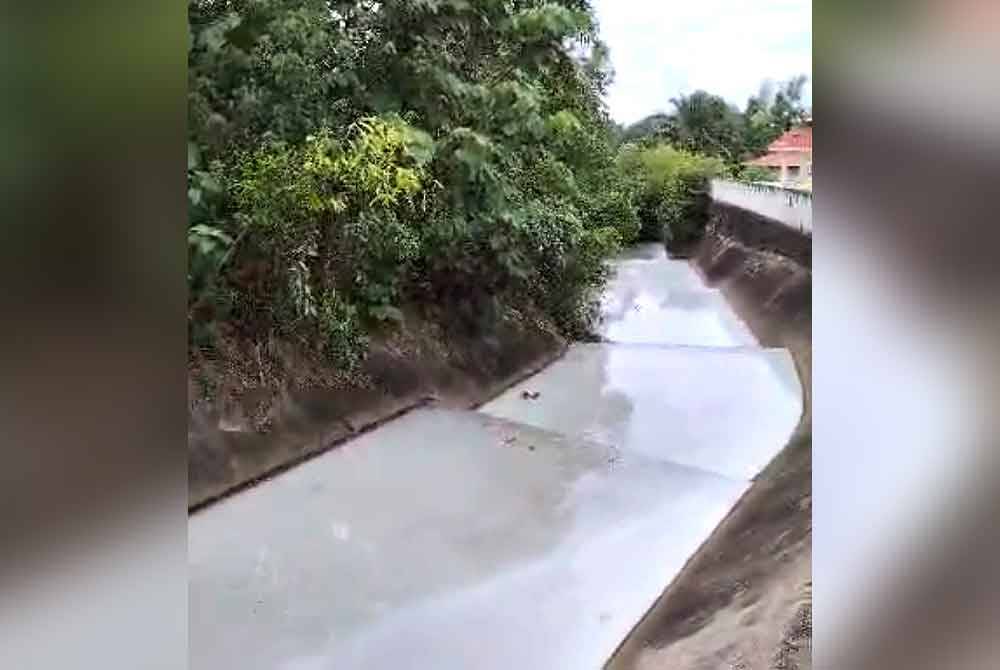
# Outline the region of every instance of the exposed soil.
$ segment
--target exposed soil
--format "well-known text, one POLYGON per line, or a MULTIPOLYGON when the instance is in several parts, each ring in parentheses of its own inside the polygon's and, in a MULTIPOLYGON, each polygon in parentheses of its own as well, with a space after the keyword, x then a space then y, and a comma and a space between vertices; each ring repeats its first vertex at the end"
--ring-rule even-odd
POLYGON ((360 433, 432 400, 451 407, 470 407, 480 403, 550 363, 563 352, 567 343, 543 321, 524 314, 509 315, 484 328, 445 327, 409 311, 401 327, 373 340, 370 351, 360 370, 348 375, 340 373, 314 352, 287 342, 253 343, 235 340, 221 340, 212 356, 196 356, 189 361, 189 508, 195 509, 323 452, 360 433))
POLYGON ((719 287, 764 346, 786 347, 794 356, 802 385, 805 412, 788 445, 755 480, 747 493, 689 562, 607 664, 608 670, 805 670, 811 668, 811 250, 811 239, 736 208, 714 205, 706 238, 691 260, 711 284, 719 287))

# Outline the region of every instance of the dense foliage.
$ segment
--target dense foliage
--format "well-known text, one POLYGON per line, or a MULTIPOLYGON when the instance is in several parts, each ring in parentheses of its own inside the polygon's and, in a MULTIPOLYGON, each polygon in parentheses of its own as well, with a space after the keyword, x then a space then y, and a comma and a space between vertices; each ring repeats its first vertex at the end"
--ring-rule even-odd
POLYGON ((686 251, 700 238, 707 222, 711 178, 722 177, 748 182, 773 180, 771 173, 764 168, 746 165, 748 159, 766 152, 768 146, 784 132, 804 122, 810 116, 801 101, 806 77, 797 77, 776 87, 766 81, 757 95, 751 97, 743 113, 720 97, 703 91, 671 99, 674 112, 653 114, 627 128, 619 128, 617 134, 621 144, 619 165, 637 187, 637 206, 643 239, 662 240, 676 252, 686 251))
POLYGON ((189 328, 194 346, 210 343, 221 322, 256 340, 275 333, 318 344, 339 365, 356 363, 371 325, 400 320, 405 303, 492 312, 499 306, 529 305, 542 311, 569 335, 586 330, 594 293, 604 279, 606 257, 639 233, 632 183, 617 169, 610 124, 600 99, 610 75, 588 0, 412 0, 405 2, 306 0, 191 0, 189 4, 189 328))
POLYGON ((674 110, 671 114, 656 113, 622 130, 621 137, 624 143, 636 143, 648 146, 663 142, 684 150, 710 156, 721 157, 738 174, 744 161, 766 152, 768 145, 786 131, 804 122, 809 114, 803 103, 803 90, 808 78, 804 76, 800 76, 777 85, 765 81, 758 93, 750 98, 742 112, 719 96, 702 91, 672 99, 674 110))
POLYGON ((733 176, 736 180, 745 183, 771 182, 775 180, 775 176, 771 169, 762 166, 754 165, 746 165, 733 176))
POLYGON ((748 156, 757 156, 766 152, 769 144, 785 132, 804 123, 810 115, 802 103, 803 91, 807 79, 803 74, 779 85, 776 89, 769 81, 762 84, 758 94, 749 99, 744 113, 743 132, 743 143, 748 156))
POLYGON ((626 144, 619 157, 620 168, 639 184, 638 208, 642 239, 663 240, 670 249, 683 250, 699 239, 707 223, 709 199, 709 180, 727 173, 727 169, 722 159, 693 153, 664 144, 643 147, 626 144))
POLYGON ((703 91, 697 91, 690 95, 672 99, 676 112, 657 134, 675 147, 703 155, 720 157, 730 164, 739 164, 745 153, 742 129, 742 118, 739 110, 719 96, 709 94, 703 91))
POLYGON ((649 140, 650 143, 655 143, 658 134, 660 130, 670 123, 673 117, 664 113, 655 113, 644 118, 640 121, 626 127, 620 128, 618 136, 622 144, 635 143, 643 143, 644 140, 649 140))

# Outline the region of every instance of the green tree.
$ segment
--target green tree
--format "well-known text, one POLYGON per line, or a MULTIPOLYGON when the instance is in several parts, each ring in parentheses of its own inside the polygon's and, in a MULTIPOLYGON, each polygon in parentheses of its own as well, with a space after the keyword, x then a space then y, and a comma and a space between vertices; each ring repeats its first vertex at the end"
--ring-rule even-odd
POLYGON ((606 256, 638 234, 633 185, 615 169, 613 128, 601 99, 613 74, 588 1, 415 0, 408 2, 301 0, 191 0, 189 7, 189 189, 192 267, 190 320, 194 329, 224 314, 253 338, 277 331, 309 341, 328 341, 338 360, 361 339, 353 335, 368 322, 399 319, 401 304, 534 304, 571 335, 585 330, 589 306, 604 277, 606 256))
POLYGON ((646 117, 622 130, 621 137, 621 143, 637 142, 654 136, 663 128, 671 122, 671 116, 664 113, 656 113, 646 117))
POLYGON ((660 134, 676 147, 692 152, 710 156, 717 156, 729 163, 736 163, 741 160, 744 152, 743 145, 743 118, 738 109, 728 103, 721 97, 702 91, 698 91, 688 96, 682 96, 670 100, 677 110, 673 116, 673 122, 661 129, 660 134))
POLYGON ((778 127, 784 132, 804 122, 809 114, 803 105, 803 90, 808 78, 803 74, 784 83, 776 94, 770 112, 778 127))
POLYGON ((699 239, 707 222, 709 182, 712 178, 724 175, 728 170, 723 160, 716 156, 707 156, 686 151, 664 143, 651 146, 627 145, 622 148, 618 159, 621 170, 639 183, 638 213, 642 225, 641 237, 648 240, 663 241, 673 251, 684 251, 699 239))
POLYGON ((780 84, 776 92, 771 82, 765 81, 761 86, 759 93, 749 99, 744 114, 744 145, 748 156, 756 156, 766 153, 768 146, 783 133, 803 123, 809 115, 803 104, 803 89, 808 80, 807 76, 802 75, 780 84))

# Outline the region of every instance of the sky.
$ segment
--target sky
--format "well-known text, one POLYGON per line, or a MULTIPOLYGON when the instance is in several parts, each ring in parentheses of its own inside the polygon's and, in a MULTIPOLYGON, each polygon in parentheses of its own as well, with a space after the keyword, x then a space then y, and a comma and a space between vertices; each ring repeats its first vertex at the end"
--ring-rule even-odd
MULTIPOLYGON (((653 113, 672 111, 671 98, 700 89, 719 95, 743 110, 749 97, 756 93, 764 79, 782 81, 798 74, 812 75, 812 0, 594 0, 602 37, 610 49, 616 76, 607 99, 612 118, 621 123, 633 123, 653 113)), ((805 88, 805 103, 811 105, 811 81, 805 88)))

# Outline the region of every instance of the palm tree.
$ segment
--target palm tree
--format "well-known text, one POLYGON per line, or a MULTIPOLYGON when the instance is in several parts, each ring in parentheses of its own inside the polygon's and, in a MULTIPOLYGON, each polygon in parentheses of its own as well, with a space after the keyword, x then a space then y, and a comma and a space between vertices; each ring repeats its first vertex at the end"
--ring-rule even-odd
POLYGON ((688 96, 680 96, 670 100, 676 110, 672 118, 673 123, 668 124, 667 131, 675 136, 670 139, 680 147, 703 154, 723 157, 728 162, 737 162, 743 154, 742 127, 742 116, 737 108, 727 103, 723 98, 699 90, 688 96))

